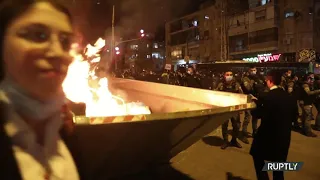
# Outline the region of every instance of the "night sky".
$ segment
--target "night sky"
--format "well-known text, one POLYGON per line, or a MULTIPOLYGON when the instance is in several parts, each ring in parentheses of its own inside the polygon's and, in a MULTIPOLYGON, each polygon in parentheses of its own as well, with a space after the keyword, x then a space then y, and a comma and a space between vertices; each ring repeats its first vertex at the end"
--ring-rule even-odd
POLYGON ((141 29, 143 29, 147 32, 155 33, 157 39, 161 40, 164 39, 164 28, 165 22, 186 14, 193 12, 198 9, 199 4, 206 0, 89 0, 73 0, 76 4, 76 21, 80 19, 83 21, 81 30, 88 40, 93 40, 102 35, 106 32, 110 31, 112 15, 112 5, 115 5, 116 9, 115 22, 116 28, 116 32, 123 37, 132 36, 141 29))

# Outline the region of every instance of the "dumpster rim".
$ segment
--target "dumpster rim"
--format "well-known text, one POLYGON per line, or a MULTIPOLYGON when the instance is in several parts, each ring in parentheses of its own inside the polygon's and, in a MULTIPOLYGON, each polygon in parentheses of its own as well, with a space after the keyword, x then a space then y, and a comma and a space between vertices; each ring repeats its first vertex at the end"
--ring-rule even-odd
MULTIPOLYGON (((167 113, 157 113, 147 114, 131 115, 117 116, 95 117, 78 116, 74 116, 74 120, 77 121, 75 120, 79 118, 82 120, 87 120, 89 123, 83 125, 91 124, 89 125, 95 125, 121 123, 143 122, 147 121, 164 120, 180 119, 185 118, 199 117, 203 116, 207 116, 232 112, 244 111, 256 108, 256 104, 254 102, 250 102, 250 103, 243 104, 224 107, 222 107, 207 109, 188 111, 171 112, 167 113), (114 119, 112 118, 117 119, 115 118, 123 119, 123 121, 112 122, 96 123, 91 123, 90 121, 98 120, 102 121, 105 119, 114 119), (131 117, 131 120, 127 120, 130 119, 131 117)), ((75 123, 80 125, 83 123, 75 123)))

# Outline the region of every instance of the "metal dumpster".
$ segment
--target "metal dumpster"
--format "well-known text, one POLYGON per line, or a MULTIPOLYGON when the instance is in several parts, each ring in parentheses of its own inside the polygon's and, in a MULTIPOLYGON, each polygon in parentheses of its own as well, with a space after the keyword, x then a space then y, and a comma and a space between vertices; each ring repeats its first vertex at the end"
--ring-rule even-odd
POLYGON ((255 108, 255 104, 250 102, 249 98, 245 95, 221 92, 154 83, 140 81, 121 79, 112 79, 110 82, 110 90, 115 94, 120 94, 127 102, 136 101, 141 101, 151 108, 152 114, 148 115, 108 117, 94 118, 82 116, 76 116, 75 119, 77 125, 75 130, 79 140, 79 147, 83 154, 82 161, 86 162, 86 167, 84 168, 91 177, 97 177, 105 179, 111 177, 138 172, 149 167, 157 166, 157 164, 169 162, 170 159, 196 142, 217 128, 225 121, 240 111, 255 108))

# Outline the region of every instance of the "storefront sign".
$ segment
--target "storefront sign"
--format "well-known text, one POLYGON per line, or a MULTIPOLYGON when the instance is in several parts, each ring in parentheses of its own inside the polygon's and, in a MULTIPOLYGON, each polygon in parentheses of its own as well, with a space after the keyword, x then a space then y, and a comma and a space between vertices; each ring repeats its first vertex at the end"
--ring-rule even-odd
POLYGON ((316 58, 316 51, 313 49, 303 49, 299 51, 299 57, 298 61, 301 62, 307 62, 314 61, 316 58))
POLYGON ((268 62, 272 62, 279 61, 280 59, 281 54, 274 54, 268 53, 270 54, 258 54, 257 57, 243 58, 244 61, 253 62, 259 63, 268 62))

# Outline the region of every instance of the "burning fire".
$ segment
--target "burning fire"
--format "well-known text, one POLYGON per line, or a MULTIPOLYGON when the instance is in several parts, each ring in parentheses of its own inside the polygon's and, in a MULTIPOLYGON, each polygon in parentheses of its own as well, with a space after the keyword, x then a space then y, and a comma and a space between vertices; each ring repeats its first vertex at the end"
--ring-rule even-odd
POLYGON ((67 76, 62 85, 64 91, 67 98, 71 101, 75 103, 86 103, 86 117, 94 117, 117 116, 128 115, 149 114, 151 113, 148 107, 147 107, 141 103, 126 103, 121 97, 113 95, 109 90, 108 85, 108 79, 104 77, 105 78, 99 78, 95 73, 95 68, 90 66, 94 63, 99 63, 101 58, 99 54, 105 45, 105 40, 99 38, 94 45, 88 44, 85 49, 85 57, 77 52, 77 46, 75 43, 72 47, 70 54, 74 57, 74 61, 69 67, 67 76), (96 86, 91 85, 96 83, 96 86))

